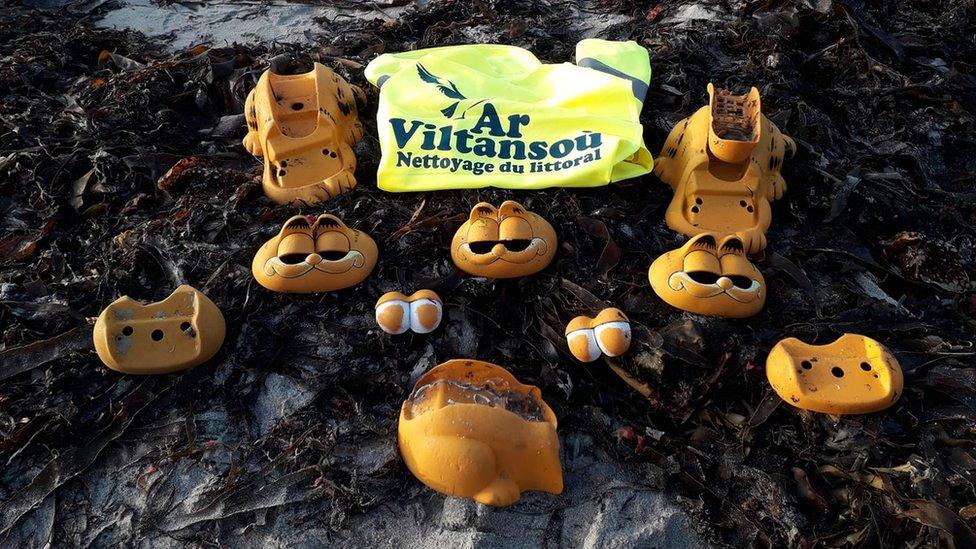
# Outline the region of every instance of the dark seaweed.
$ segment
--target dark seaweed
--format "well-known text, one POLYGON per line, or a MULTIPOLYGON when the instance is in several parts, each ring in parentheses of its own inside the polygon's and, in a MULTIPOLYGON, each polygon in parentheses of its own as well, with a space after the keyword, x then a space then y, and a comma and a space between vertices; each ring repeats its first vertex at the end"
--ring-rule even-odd
POLYGON ((673 493, 717 542, 765 546, 975 546, 976 320, 976 100, 974 7, 970 0, 719 2, 690 20, 692 2, 597 1, 583 11, 574 3, 535 0, 433 1, 392 23, 370 18, 336 20, 313 45, 237 45, 172 53, 136 34, 93 28, 89 15, 8 6, 0 10, 0 395, 0 538, 78 545, 135 544, 156 530, 184 543, 209 543, 224 529, 249 529, 253 514, 292 504, 308 505, 308 519, 337 530, 347 518, 391 499, 414 498, 425 491, 398 460, 394 444, 399 407, 420 372, 448 358, 475 357, 507 366, 523 382, 539 385, 563 428, 585 430, 617 458, 658 466, 673 493), (742 94, 758 85, 764 112, 799 145, 798 155, 783 166, 789 190, 774 206, 769 250, 760 264, 769 286, 767 307, 755 318, 733 321, 682 314, 654 297, 645 274, 654 257, 682 242, 663 222, 671 191, 651 175, 597 190, 525 192, 491 190, 397 195, 377 191, 376 92, 360 70, 376 53, 488 40, 527 47, 549 62, 567 62, 588 21, 610 20, 601 37, 636 40, 650 50, 654 73, 643 117, 646 143, 656 153, 672 125, 706 103, 708 81, 742 94), (242 150, 244 96, 264 69, 298 70, 313 59, 332 67, 368 93, 355 191, 317 209, 273 206, 260 192, 260 166, 242 150), (180 283, 194 284, 222 307, 229 329, 224 349, 208 363, 181 375, 135 378, 106 370, 90 347, 91 320, 117 296, 159 300, 180 283), (887 344, 905 368, 905 395, 885 413, 842 417, 806 413, 782 403, 765 381, 764 358, 775 341, 791 335, 822 344, 845 332, 863 333, 887 344), (381 262, 367 282, 351 290, 326 295, 284 296, 265 291, 250 278, 250 257, 289 215, 333 212, 380 242, 381 262), (457 275, 446 250, 452 234, 474 202, 514 198, 553 222, 561 241, 556 261, 540 275, 513 281, 485 281, 457 275), (562 336, 566 321, 611 303, 634 321, 635 344, 621 360, 583 365, 572 360, 562 336), (430 336, 382 336, 372 321, 372 303, 384 291, 433 288, 445 298, 446 323, 430 336), (187 459, 227 467, 221 484, 200 487, 182 473, 187 459), (80 474, 100 470, 118 498, 103 509, 106 488, 80 483, 80 474), (86 517, 115 516, 106 529, 87 530, 86 517), (382 448, 365 464, 356 448, 382 448), (126 510, 129 496, 141 499, 143 512, 126 510), (594 408, 612 419, 595 425, 594 408))

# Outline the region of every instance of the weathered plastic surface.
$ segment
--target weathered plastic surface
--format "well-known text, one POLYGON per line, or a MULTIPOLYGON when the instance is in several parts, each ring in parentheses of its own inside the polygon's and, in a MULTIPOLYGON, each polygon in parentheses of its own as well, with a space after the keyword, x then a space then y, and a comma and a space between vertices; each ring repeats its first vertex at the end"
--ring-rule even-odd
POLYGON ((269 198, 279 204, 301 201, 310 204, 326 201, 351 190, 356 184, 355 176, 356 158, 352 148, 362 137, 363 130, 358 118, 358 104, 365 104, 365 94, 325 66, 315 63, 312 72, 294 75, 281 75, 267 71, 261 76, 255 88, 248 94, 245 105, 245 115, 248 131, 243 143, 246 149, 255 156, 264 156, 263 190, 269 198))
POLYGON ((632 337, 630 322, 627 316, 620 310, 616 308, 608 308, 603 310, 595 317, 579 316, 572 319, 566 328, 565 333, 570 350, 574 357, 583 362, 592 362, 604 354, 610 357, 615 357, 626 353, 630 346, 632 337))
POLYGON ((468 219, 457 231, 452 241, 451 252, 454 263, 460 270, 476 276, 501 279, 528 276, 545 268, 555 256, 557 245, 557 238, 553 227, 539 215, 528 211, 520 203, 511 200, 503 202, 498 208, 484 202, 477 204, 471 211, 468 219))
POLYGON ((162 301, 145 304, 125 296, 115 301, 103 310, 96 322, 93 333, 94 346, 99 357, 105 365, 114 370, 129 374, 163 374, 188 369, 201 364, 215 355, 222 345, 225 335, 225 321, 219 308, 201 292, 188 285, 181 285, 168 297, 162 301))
POLYGON ((710 103, 674 126, 655 162, 654 173, 674 189, 674 196, 666 212, 666 221, 670 228, 688 236, 711 232, 721 235, 736 234, 742 241, 748 254, 756 254, 766 247, 765 232, 771 224, 770 201, 781 198, 787 186, 780 172, 785 159, 792 157, 796 148, 793 139, 785 135, 762 113, 758 90, 754 87, 747 95, 737 96, 708 84, 710 103))
POLYGON ((862 335, 845 334, 833 342, 825 345, 811 345, 794 338, 787 338, 777 343, 769 353, 766 363, 766 375, 777 394, 787 402, 799 408, 838 415, 870 413, 882 410, 894 404, 902 394, 903 374, 898 362, 888 349, 877 341, 862 335))
POLYGON ((656 294, 669 304, 677 308, 697 314, 735 318, 742 318, 756 315, 764 305, 766 297, 766 285, 763 275, 748 259, 743 242, 735 235, 721 236, 715 233, 704 233, 690 239, 682 247, 659 256, 652 264, 649 271, 649 280, 656 294))
POLYGON ((395 335, 404 333, 409 330, 415 333, 422 334, 430 333, 439 326, 442 318, 443 302, 436 292, 429 290, 419 290, 408 296, 399 292, 389 292, 380 297, 375 306, 375 315, 377 323, 384 332, 395 335))
POLYGON ((361 231, 348 228, 338 217, 328 214, 322 214, 316 218, 303 216, 294 216, 286 221, 278 235, 266 242, 257 252, 252 262, 252 275, 264 288, 283 293, 314 293, 338 290, 354 286, 366 278, 375 266, 378 258, 377 245, 369 235, 361 231))
POLYGON ((477 360, 451 360, 437 366, 421 377, 401 410, 398 427, 400 452, 408 468, 424 484, 444 494, 470 498, 487 505, 506 506, 518 501, 523 491, 537 490, 558 494, 564 489, 555 415, 542 399, 539 388, 520 383, 505 368, 477 360))

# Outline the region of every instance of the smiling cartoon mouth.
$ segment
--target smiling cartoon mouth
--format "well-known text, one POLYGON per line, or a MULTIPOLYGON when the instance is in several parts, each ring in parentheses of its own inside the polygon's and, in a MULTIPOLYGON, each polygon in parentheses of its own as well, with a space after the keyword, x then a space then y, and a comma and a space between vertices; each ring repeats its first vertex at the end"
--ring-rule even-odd
POLYGON ((675 291, 685 290, 694 297, 707 298, 724 294, 736 301, 742 303, 749 303, 761 298, 761 287, 758 281, 742 275, 723 276, 706 271, 694 271, 690 272, 676 271, 668 279, 668 286, 675 291))
POLYGON ((510 263, 525 263, 537 256, 547 254, 547 244, 543 239, 536 237, 531 239, 501 240, 478 241, 465 243, 460 245, 460 250, 467 255, 470 262, 477 265, 488 265, 500 260, 510 263), (497 250, 500 245, 502 250, 497 250))
POLYGON ((288 254, 269 258, 265 264, 265 274, 272 276, 276 275, 285 278, 296 278, 313 271, 317 271, 328 274, 341 274, 349 271, 354 268, 361 268, 365 263, 365 257, 357 250, 350 250, 346 252, 338 251, 324 251, 320 253, 306 254, 288 254))

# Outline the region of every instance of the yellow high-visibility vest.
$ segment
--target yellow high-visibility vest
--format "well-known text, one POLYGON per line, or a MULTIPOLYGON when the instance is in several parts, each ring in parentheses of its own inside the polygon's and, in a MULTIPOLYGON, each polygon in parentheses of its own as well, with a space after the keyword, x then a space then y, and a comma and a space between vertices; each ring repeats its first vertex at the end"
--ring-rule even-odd
POLYGON ((377 176, 379 188, 393 192, 489 187, 532 189, 551 187, 593 187, 650 173, 653 159, 643 142, 643 130, 639 117, 651 75, 648 51, 636 43, 586 39, 576 46, 576 63, 542 64, 531 52, 514 46, 485 44, 441 47, 379 56, 366 67, 366 77, 381 89, 377 115, 378 135, 383 150, 377 176))

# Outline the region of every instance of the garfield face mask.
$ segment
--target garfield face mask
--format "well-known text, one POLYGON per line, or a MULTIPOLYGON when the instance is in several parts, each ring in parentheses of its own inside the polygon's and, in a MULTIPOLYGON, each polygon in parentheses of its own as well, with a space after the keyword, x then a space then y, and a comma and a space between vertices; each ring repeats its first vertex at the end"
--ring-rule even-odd
POLYGON ((97 354, 104 364, 113 370, 130 374, 163 374, 191 368, 204 362, 217 353, 225 338, 225 321, 218 307, 202 293, 188 285, 182 285, 163 301, 145 304, 124 296, 106 307, 97 319, 93 333, 93 341, 97 354))
POLYGON ((451 248, 452 258, 458 268, 470 274, 490 278, 513 278, 531 275, 545 268, 555 255, 557 240, 552 226, 537 214, 527 211, 522 205, 514 201, 505 201, 497 209, 490 204, 481 202, 472 209, 468 220, 458 230, 453 239, 451 248))
POLYGON ((312 293, 332 291, 350 287, 364 280, 375 266, 378 253, 376 243, 366 233, 348 228, 339 218, 327 213, 313 219, 302 216, 295 216, 286 221, 278 235, 264 244, 256 254, 252 263, 252 274, 261 285, 273 291, 287 293, 312 293))
POLYGON ((764 305, 766 294, 765 282, 761 273, 748 259, 742 242, 737 236, 731 235, 718 240, 714 233, 704 233, 693 238, 680 248, 664 254, 654 261, 649 272, 649 278, 653 289, 664 301, 677 308, 697 314, 735 318, 749 317, 757 313, 764 305))

